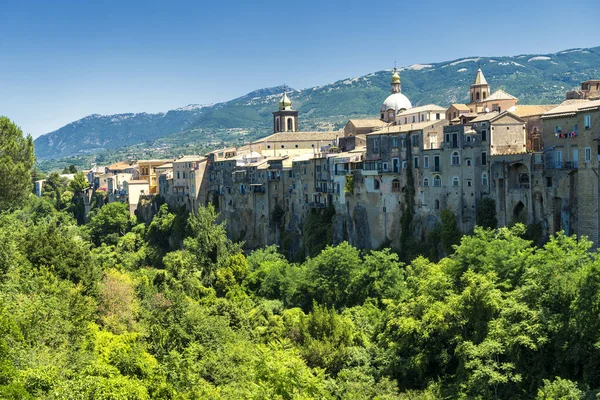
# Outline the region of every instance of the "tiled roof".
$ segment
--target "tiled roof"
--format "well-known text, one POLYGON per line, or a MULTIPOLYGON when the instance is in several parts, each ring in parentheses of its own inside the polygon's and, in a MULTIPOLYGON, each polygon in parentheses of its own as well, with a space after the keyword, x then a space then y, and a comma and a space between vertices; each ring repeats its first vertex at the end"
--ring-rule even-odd
POLYGON ((329 141, 336 139, 338 137, 344 137, 344 131, 334 131, 332 132, 284 132, 276 133, 258 140, 254 143, 271 142, 283 142, 306 141, 314 141, 318 140, 329 141))
POLYGON ((355 127, 360 128, 377 127, 386 125, 387 123, 378 119, 350 119, 349 122, 353 124, 355 127))
POLYGON ((516 97, 509 94, 501 89, 499 89, 492 94, 487 98, 484 100, 487 102, 491 101, 506 100, 517 100, 517 98, 516 97))
POLYGON ((512 107, 508 110, 519 117, 525 117, 532 116, 541 115, 550 110, 556 107, 556 105, 519 105, 512 107))
POLYGON ((582 109, 587 109, 587 108, 600 106, 600 101, 592 101, 586 100, 577 99, 573 100, 566 100, 556 107, 548 111, 542 115, 542 118, 553 118, 563 116, 574 115, 582 109))
POLYGON ((131 168, 131 166, 129 163, 125 162, 117 162, 113 164, 112 164, 107 167, 110 170, 122 170, 124 169, 131 168))
POLYGON ((500 114, 498 111, 491 111, 493 112, 484 113, 479 115, 479 116, 469 122, 473 123, 485 121, 488 121, 497 116, 500 114))
POLYGON ((470 111, 469 107, 464 104, 460 104, 456 103, 450 105, 453 107, 459 110, 460 111, 470 111))
POLYGON ((195 162, 202 161, 206 159, 204 156, 196 155, 187 155, 189 156, 184 156, 173 161, 174 163, 183 162, 195 162))
POLYGON ((396 125, 390 126, 380 130, 367 134, 367 136, 374 135, 378 135, 392 133, 400 133, 426 129, 431 126, 432 128, 441 124, 444 125, 448 123, 444 118, 443 120, 429 121, 410 124, 396 125))

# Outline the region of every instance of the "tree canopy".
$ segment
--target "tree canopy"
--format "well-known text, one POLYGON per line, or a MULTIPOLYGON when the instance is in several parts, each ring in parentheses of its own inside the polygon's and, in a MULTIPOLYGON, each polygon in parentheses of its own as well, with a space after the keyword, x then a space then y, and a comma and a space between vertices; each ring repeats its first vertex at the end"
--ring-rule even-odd
POLYGON ((0 116, 0 189, 0 211, 19 205, 31 191, 31 182, 32 170, 35 160, 32 139, 30 135, 24 136, 22 130, 18 127, 8 118, 0 116))

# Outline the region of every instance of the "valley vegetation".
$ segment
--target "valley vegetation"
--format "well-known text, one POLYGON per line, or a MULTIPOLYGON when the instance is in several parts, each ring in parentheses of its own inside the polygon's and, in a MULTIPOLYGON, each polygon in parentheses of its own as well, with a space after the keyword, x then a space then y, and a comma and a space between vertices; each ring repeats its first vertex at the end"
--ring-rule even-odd
MULTIPOLYGON (((575 399, 596 398, 600 380, 600 259, 587 240, 558 234, 540 248, 524 237, 524 225, 495 229, 478 228, 450 248, 450 255, 438 261, 419 256, 406 261, 390 250, 362 251, 346 243, 326 248, 302 262, 290 262, 273 246, 244 254, 241 243, 231 242, 213 207, 200 208, 195 216, 163 205, 149 224, 130 217, 126 204, 97 202, 86 220, 76 221, 77 186, 67 190, 48 191, 41 199, 20 191, 15 199, 2 199, 0 221, 0 398, 15 399, 575 399)), ((28 153, 27 140, 21 146, 28 153)))

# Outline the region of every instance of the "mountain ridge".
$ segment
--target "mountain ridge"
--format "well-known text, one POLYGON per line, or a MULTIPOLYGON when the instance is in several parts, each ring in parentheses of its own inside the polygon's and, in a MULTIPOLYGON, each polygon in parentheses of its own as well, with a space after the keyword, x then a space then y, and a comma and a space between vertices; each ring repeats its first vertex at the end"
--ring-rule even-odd
MULTIPOLYGON (((208 140, 231 140, 231 130, 237 135, 241 129, 249 140, 270 133, 272 113, 276 108, 283 85, 254 90, 231 100, 212 104, 191 104, 161 113, 127 113, 107 115, 92 114, 39 137, 35 141, 36 154, 39 159, 55 158, 92 153, 126 146, 153 142, 173 135, 197 132, 199 136, 193 138, 202 141, 205 135, 208 140)), ((481 65, 493 91, 503 89, 519 98, 521 104, 554 104, 563 100, 565 91, 579 86, 582 81, 600 77, 600 47, 566 49, 555 53, 484 57, 480 56, 463 57, 450 61, 419 63, 400 68, 404 92, 415 106, 431 103, 447 106, 452 103, 466 101, 469 87, 479 64, 481 65)), ((342 79, 328 84, 298 90, 289 88, 288 94, 300 114, 301 129, 329 129, 354 116, 378 115, 380 105, 389 93, 389 69, 355 77, 342 79)))

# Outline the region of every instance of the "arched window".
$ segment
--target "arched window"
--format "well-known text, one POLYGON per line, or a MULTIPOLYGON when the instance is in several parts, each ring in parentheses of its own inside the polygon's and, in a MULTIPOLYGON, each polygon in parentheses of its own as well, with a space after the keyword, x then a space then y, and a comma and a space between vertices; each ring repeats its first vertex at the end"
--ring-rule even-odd
POLYGON ((438 210, 440 209, 440 204, 439 200, 436 199, 435 202, 435 209, 438 210))
POLYGON ((485 90, 483 93, 483 99, 486 99, 487 96, 485 90))
POLYGON ((293 131, 293 120, 292 118, 288 118, 287 121, 287 130, 289 131, 293 131))
POLYGON ((456 111, 454 111, 453 114, 453 119, 457 117, 456 111))
POLYGON ((440 175, 434 175, 433 180, 433 185, 434 187, 438 187, 441 186, 441 179, 440 175))
POLYGON ((392 182, 392 192, 400 192, 400 181, 398 179, 394 179, 392 182))
POLYGON ((451 165, 456 166, 460 165, 460 157, 458 152, 456 151, 454 151, 451 156, 451 165))
POLYGON ((455 175, 452 179, 452 186, 454 187, 458 187, 460 183, 459 180, 460 179, 456 176, 455 175))
POLYGON ((483 172, 482 175, 482 179, 481 181, 484 188, 488 186, 488 176, 486 172, 483 172))
POLYGON ((388 118, 391 120, 395 119, 394 118, 394 112, 392 111, 391 110, 388 114, 388 118))
POLYGON ((423 181, 423 185, 424 187, 428 187, 429 185, 429 180, 428 178, 424 178, 423 181))
POLYGON ((466 161, 466 165, 469 166, 473 165, 472 164, 472 163, 471 159, 467 159, 466 161))
POLYGON ((480 95, 478 91, 476 94, 476 100, 479 101, 480 99, 480 95))
POLYGON ((379 180, 375 179, 374 180, 374 190, 379 190, 380 188, 380 184, 379 180))
POLYGON ((278 117, 276 120, 276 131, 279 131, 277 132, 281 131, 280 123, 280 119, 278 117))

